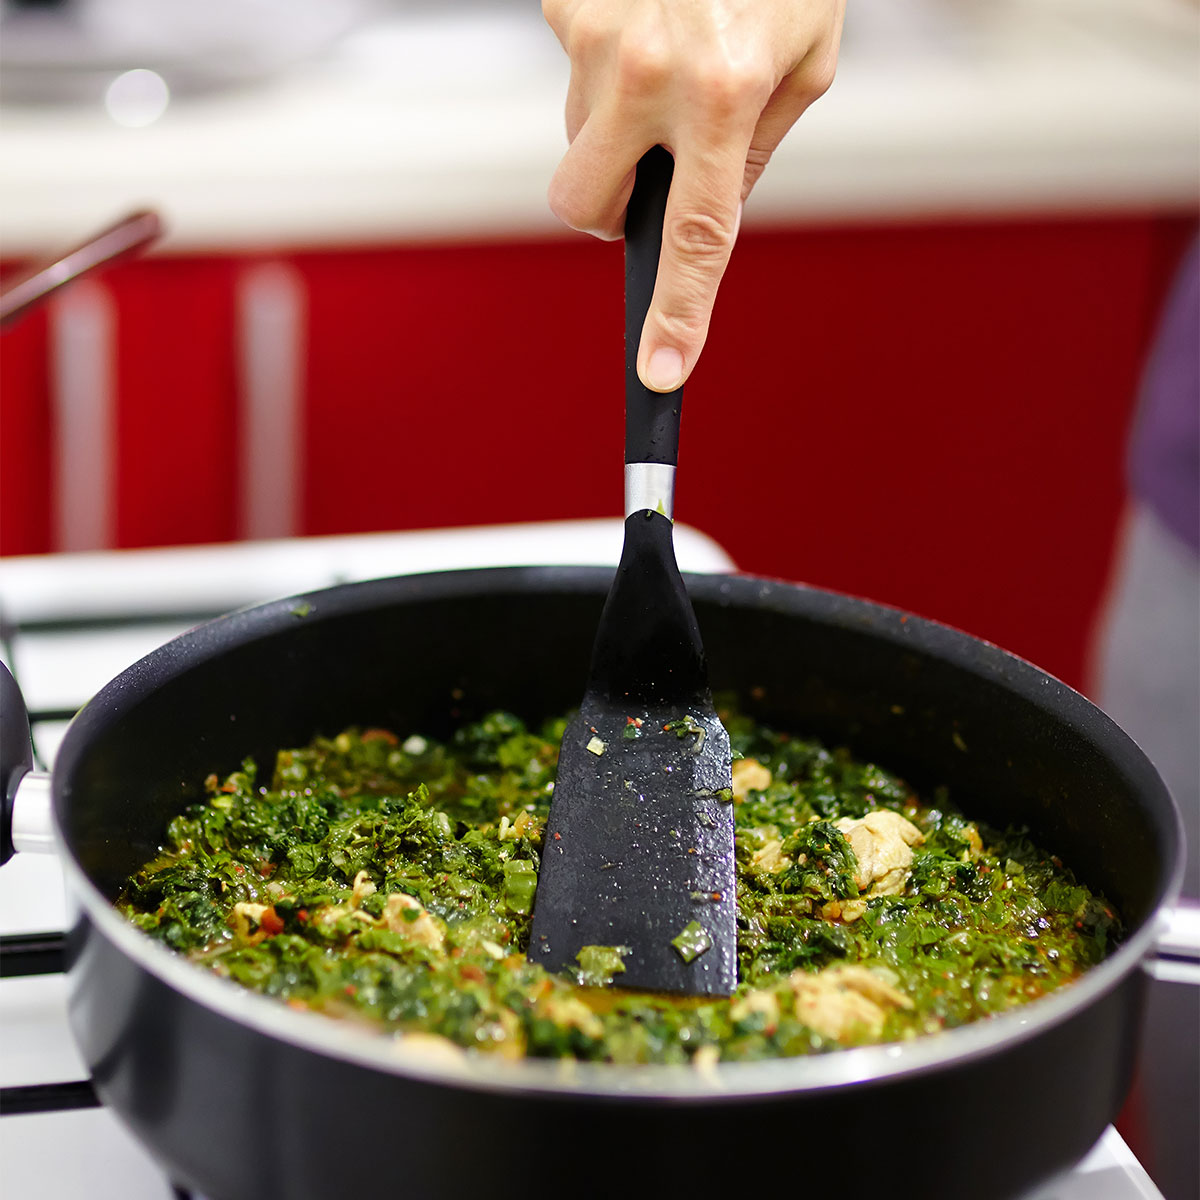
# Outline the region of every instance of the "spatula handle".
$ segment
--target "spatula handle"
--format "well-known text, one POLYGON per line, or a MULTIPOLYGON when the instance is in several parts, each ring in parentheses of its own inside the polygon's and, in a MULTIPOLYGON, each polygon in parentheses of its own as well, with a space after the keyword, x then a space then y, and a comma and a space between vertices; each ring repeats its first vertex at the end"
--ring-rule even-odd
POLYGON ((637 167, 634 188, 628 205, 625 228, 626 390, 626 515, 645 507, 661 507, 669 518, 672 471, 677 462, 682 388, 670 393, 657 393, 643 386, 637 372, 637 355, 643 327, 654 290, 660 255, 664 217, 674 166, 672 155, 660 145, 645 153, 637 167))

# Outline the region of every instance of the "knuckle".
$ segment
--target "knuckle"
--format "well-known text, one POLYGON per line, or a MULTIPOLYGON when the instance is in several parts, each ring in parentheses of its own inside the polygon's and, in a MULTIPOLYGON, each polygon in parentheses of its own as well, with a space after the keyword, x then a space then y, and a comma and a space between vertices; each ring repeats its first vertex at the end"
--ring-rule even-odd
POLYGON ((592 58, 603 48, 610 38, 610 30, 608 22, 603 13, 598 12, 594 7, 584 7, 576 13, 570 21, 565 42, 565 46, 572 62, 584 61, 592 58))
POLYGON ((720 60, 715 62, 694 65, 692 83, 693 93, 709 120, 726 121, 751 112, 756 116, 769 98, 770 92, 767 79, 751 63, 732 63, 720 60))
POLYGON ((673 71, 669 49, 656 39, 624 33, 617 46, 616 65, 617 87, 624 96, 643 97, 647 94, 660 91, 670 80, 673 71))
POLYGON ((747 197, 765 172, 766 162, 754 162, 748 161, 744 171, 742 192, 743 200, 747 197))
POLYGON ((723 261, 731 250, 734 238, 734 220, 725 221, 713 214, 696 211, 690 211, 669 216, 663 238, 684 258, 692 261, 715 262, 723 261))
POLYGON ((747 155, 743 178, 742 196, 744 200, 762 176, 771 157, 771 151, 752 147, 747 155))
POLYGON ((837 64, 837 51, 831 48, 817 56, 806 68, 803 81, 805 98, 810 103, 818 99, 828 91, 834 80, 837 64))
POLYGON ((678 347, 684 354, 685 360, 689 360, 704 342, 708 327, 709 307, 698 298, 659 312, 655 319, 656 331, 663 344, 678 347))

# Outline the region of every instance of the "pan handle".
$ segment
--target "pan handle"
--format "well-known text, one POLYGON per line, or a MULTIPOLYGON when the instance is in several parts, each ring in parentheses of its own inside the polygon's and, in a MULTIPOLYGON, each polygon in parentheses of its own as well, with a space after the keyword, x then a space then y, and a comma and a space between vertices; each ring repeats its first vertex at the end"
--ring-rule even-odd
POLYGON ((1147 964, 1147 970, 1154 979, 1165 982, 1186 983, 1200 987, 1200 900, 1188 897, 1179 897, 1173 906, 1164 910, 1160 934, 1155 946, 1155 955, 1147 964))
POLYGON ((16 851, 53 853, 55 845, 50 813, 50 775, 33 770, 33 748, 27 711, 19 686, 6 665, 0 661, 0 865, 7 862, 16 851))
POLYGON ((14 280, 6 282, 0 292, 0 327, 7 327, 58 289, 95 270, 141 251, 162 236, 163 226, 158 214, 148 209, 132 213, 94 235, 81 245, 63 254, 52 262, 35 267, 14 280))

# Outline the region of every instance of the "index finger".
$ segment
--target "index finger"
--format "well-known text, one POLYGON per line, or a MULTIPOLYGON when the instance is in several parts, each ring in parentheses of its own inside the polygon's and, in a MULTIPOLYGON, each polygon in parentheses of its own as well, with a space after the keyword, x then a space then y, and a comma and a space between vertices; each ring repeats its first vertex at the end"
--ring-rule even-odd
POLYGON ((666 393, 682 385, 694 366, 705 343, 715 298, 737 235, 741 213, 741 196, 749 137, 743 142, 691 149, 685 145, 673 149, 675 170, 666 209, 661 255, 653 298, 644 324, 637 358, 639 376, 649 389, 666 393))

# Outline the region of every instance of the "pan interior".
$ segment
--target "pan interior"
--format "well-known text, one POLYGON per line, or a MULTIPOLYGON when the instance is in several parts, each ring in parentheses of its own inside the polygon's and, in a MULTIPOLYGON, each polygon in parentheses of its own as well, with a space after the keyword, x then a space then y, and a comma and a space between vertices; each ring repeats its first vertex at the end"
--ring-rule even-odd
MULTIPOLYGON (((114 897, 124 877, 155 853, 169 818, 201 794, 204 777, 234 771, 247 756, 273 763, 275 750, 359 724, 444 736, 458 723, 502 707, 532 721, 578 705, 609 573, 593 569, 529 569, 453 573, 350 585, 220 619, 173 642, 113 682, 80 715, 64 743, 55 784, 57 816, 69 849, 104 895, 114 897)), ((732 691, 749 714, 777 727, 822 738, 906 776, 920 789, 945 784, 957 805, 996 826, 1021 825, 1118 905, 1130 927, 1138 926, 1160 903, 1176 865, 1175 816, 1160 780, 1133 744, 1085 700, 1032 667, 953 630, 846 597, 762 581, 713 577, 689 581, 716 691, 732 691)))

